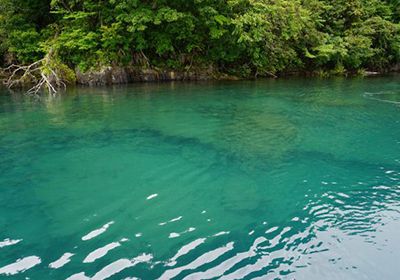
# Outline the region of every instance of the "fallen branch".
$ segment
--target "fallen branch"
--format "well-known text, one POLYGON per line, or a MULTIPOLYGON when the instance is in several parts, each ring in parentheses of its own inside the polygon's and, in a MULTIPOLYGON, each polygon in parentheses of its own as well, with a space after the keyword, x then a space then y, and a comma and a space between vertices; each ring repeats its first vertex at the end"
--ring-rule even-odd
POLYGON ((3 73, 8 77, 5 79, 4 84, 10 89, 17 87, 22 87, 26 85, 34 85, 26 93, 31 94, 37 95, 41 90, 46 90, 52 95, 56 94, 59 88, 67 88, 65 83, 58 73, 57 64, 53 60, 52 62, 51 53, 50 53, 43 58, 29 65, 19 65, 13 64, 3 69, 3 73))

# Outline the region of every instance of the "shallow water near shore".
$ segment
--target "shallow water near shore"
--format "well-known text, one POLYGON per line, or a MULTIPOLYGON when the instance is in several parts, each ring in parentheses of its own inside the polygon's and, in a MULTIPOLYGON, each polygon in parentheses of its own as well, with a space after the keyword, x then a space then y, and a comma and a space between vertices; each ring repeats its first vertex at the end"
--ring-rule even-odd
POLYGON ((176 83, 142 84, 105 88, 73 88, 59 96, 36 98, 0 91, 0 279, 313 279, 397 279, 399 274, 400 242, 400 85, 398 76, 361 79, 292 79, 207 83, 176 83))

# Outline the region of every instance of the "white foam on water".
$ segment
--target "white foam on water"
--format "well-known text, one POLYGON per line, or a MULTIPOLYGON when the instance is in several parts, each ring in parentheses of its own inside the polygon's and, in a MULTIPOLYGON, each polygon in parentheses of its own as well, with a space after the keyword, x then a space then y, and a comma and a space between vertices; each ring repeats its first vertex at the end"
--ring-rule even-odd
POLYGON ((75 255, 71 253, 66 253, 57 260, 49 264, 49 267, 55 269, 61 268, 62 267, 71 261, 71 257, 75 255))
POLYGON ((37 265, 41 263, 41 259, 39 257, 35 256, 30 256, 20 259, 19 259, 14 263, 5 266, 1 268, 0 269, 0 276, 1 274, 10 275, 14 275, 25 271, 32 268, 37 265))
POLYGON ((85 241, 92 239, 98 236, 103 233, 113 224, 114 224, 114 221, 112 221, 104 225, 100 228, 92 231, 86 235, 82 237, 82 240, 85 241))

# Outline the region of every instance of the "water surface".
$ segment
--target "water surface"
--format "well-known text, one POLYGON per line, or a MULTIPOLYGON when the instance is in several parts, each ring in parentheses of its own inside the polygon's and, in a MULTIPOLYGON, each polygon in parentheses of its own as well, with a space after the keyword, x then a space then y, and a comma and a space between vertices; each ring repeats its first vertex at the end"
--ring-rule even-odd
POLYGON ((37 98, 0 92, 0 279, 308 279, 398 279, 400 252, 400 87, 397 76, 366 79, 303 80, 299 79, 249 82, 136 84, 131 86, 95 89, 83 88, 72 89, 60 96, 37 98))

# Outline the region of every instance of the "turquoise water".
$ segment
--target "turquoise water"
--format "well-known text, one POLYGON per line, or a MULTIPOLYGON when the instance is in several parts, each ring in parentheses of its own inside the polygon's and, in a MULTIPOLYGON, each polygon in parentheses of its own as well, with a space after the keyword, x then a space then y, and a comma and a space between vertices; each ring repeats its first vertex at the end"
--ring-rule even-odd
POLYGON ((0 93, 0 279, 309 279, 398 279, 400 252, 400 92, 399 77, 364 79, 306 80, 298 79, 249 82, 137 84, 125 87, 93 89, 85 88, 72 89, 60 96, 40 99, 4 92, 0 93))

